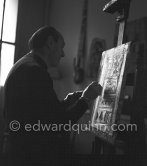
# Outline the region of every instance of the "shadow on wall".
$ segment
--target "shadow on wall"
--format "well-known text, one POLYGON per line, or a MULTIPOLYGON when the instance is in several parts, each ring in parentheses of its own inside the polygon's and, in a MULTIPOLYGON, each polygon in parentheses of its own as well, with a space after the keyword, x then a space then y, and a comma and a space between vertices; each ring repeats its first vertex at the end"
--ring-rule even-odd
POLYGON ((3 100, 4 92, 4 87, 0 87, 0 141, 3 134, 4 128, 4 122, 3 111, 3 107, 4 103, 3 105, 4 98, 3 100))

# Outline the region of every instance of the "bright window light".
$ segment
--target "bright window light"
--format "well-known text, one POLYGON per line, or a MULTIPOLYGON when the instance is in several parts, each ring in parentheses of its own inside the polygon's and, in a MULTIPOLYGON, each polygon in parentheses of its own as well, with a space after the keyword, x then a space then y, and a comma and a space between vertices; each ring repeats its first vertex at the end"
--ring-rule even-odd
POLYGON ((10 44, 6 44, 4 43, 2 44, 1 59, 1 80, 0 85, 3 86, 4 84, 8 74, 14 63, 14 56, 15 46, 10 44))
POLYGON ((2 21, 3 9, 4 0, 0 0, 0 30, 2 27, 2 21))
POLYGON ((0 86, 3 86, 7 77, 8 74, 14 63, 15 44, 16 30, 17 22, 18 4, 19 0, 0 0, 0 34, 2 34, 1 39, 1 46, 2 46, 0 50, 0 86), (4 13, 4 19, 3 16, 3 11, 4 13), (5 1, 5 5, 4 7, 4 3, 5 1), (3 18, 3 23, 2 21, 3 18), (3 27, 3 32, 2 30, 3 27))
POLYGON ((13 43, 15 42, 16 30, 17 15, 18 9, 18 0, 6 0, 5 9, 4 19, 3 32, 2 40, 4 41, 8 41, 13 43))

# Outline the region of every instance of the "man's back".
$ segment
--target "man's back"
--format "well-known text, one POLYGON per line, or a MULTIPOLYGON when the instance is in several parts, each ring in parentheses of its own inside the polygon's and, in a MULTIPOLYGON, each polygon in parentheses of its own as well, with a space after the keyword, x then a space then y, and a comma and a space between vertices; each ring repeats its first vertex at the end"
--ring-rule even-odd
POLYGON ((57 147, 54 147, 59 145, 59 140, 61 146, 62 138, 58 137, 58 132, 53 132, 41 129, 39 125, 43 125, 47 124, 48 125, 53 123, 58 125, 58 117, 57 112, 61 110, 60 103, 57 98, 53 88, 52 80, 47 72, 45 64, 41 60, 38 56, 36 60, 32 54, 28 54, 18 62, 15 64, 8 77, 5 86, 5 117, 7 121, 7 127, 11 126, 8 125, 15 120, 20 124, 20 129, 17 131, 13 131, 9 128, 7 130, 10 135, 8 140, 10 147, 9 145, 11 155, 14 157, 14 155, 23 160, 29 156, 35 158, 39 157, 41 159, 49 158, 49 155, 56 153, 57 155, 57 147), (29 128, 26 127, 29 126, 29 128))

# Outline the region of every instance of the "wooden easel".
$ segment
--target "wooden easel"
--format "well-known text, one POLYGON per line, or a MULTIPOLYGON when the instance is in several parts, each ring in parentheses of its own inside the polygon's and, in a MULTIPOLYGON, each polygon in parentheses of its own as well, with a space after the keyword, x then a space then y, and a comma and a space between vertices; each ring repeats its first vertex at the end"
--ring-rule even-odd
MULTIPOLYGON (((143 127, 143 118, 140 118, 140 120, 137 119, 138 115, 138 110, 142 108, 146 108, 145 96, 145 92, 142 90, 145 88, 145 84, 143 80, 144 76, 141 75, 146 72, 145 70, 147 69, 143 69, 142 64, 142 59, 140 53, 137 60, 136 69, 136 73, 134 73, 135 80, 134 83, 134 91, 133 96, 131 101, 128 100, 127 103, 123 104, 125 105, 125 108, 124 109, 128 108, 130 112, 130 117, 132 122, 134 121, 138 122, 138 125, 143 127)), ((106 4, 103 10, 105 12, 112 14, 116 12, 118 13, 118 16, 116 20, 118 22, 119 26, 118 38, 117 42, 117 46, 119 46, 124 43, 124 36, 126 25, 127 20, 129 12, 130 4, 131 0, 112 0, 107 4, 106 4)), ((118 146, 122 146, 122 149, 124 149, 124 153, 130 154, 134 152, 134 154, 137 153, 133 147, 135 146, 135 141, 136 141, 133 137, 135 136, 139 138, 140 137, 136 136, 136 133, 123 133, 126 135, 121 134, 119 137, 120 141, 121 139, 123 141, 121 143, 116 141, 116 143, 114 146, 104 142, 97 137, 95 137, 94 148, 94 153, 99 154, 111 154, 115 153, 115 148, 118 146), (130 147, 125 149, 125 145, 126 147, 128 144, 128 137, 132 137, 132 143, 130 143, 130 147)), ((140 142, 142 142, 145 140, 141 139, 140 138, 140 142)), ((143 146, 146 146, 144 142, 143 144, 143 146)))
MULTIPOLYGON (((117 46, 118 46, 124 43, 124 36, 126 25, 127 20, 129 12, 130 4, 131 0, 111 0, 108 4, 107 3, 103 9, 103 11, 108 13, 113 14, 116 12, 118 13, 116 20, 119 25, 118 38, 117 42, 117 46)), ((95 137, 95 140, 93 148, 94 149, 94 153, 99 154, 111 154, 115 153, 115 144, 114 146, 101 140, 97 137, 95 137)))
POLYGON ((126 24, 128 17, 129 13, 130 5, 131 0, 111 0, 108 4, 107 3, 103 9, 103 11, 108 13, 113 14, 116 12, 118 13, 118 18, 117 16, 116 20, 119 24, 119 30, 118 35, 117 46, 118 46, 124 43, 124 34, 125 32, 126 24))

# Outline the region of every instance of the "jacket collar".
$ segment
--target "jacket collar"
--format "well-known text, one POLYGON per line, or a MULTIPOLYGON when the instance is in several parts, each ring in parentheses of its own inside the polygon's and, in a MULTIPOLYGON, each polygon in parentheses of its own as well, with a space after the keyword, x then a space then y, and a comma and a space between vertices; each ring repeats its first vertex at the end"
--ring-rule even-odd
POLYGON ((40 58, 40 54, 36 52, 33 51, 31 52, 33 57, 40 66, 45 70, 47 70, 47 66, 45 62, 44 62, 42 58, 40 58))

